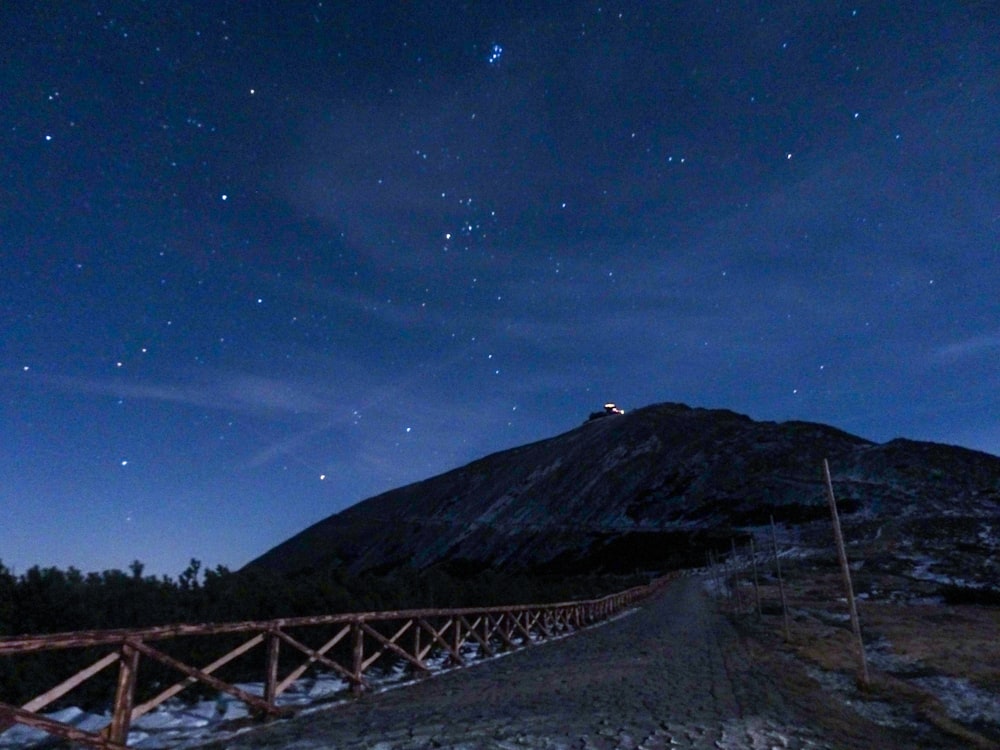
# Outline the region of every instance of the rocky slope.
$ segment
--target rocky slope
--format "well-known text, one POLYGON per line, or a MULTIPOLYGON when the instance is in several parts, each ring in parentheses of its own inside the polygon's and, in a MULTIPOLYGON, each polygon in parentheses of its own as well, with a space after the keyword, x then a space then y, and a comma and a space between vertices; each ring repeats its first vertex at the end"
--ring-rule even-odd
POLYGON ((961 448, 899 439, 880 445, 823 424, 758 422, 729 411, 692 408, 678 404, 661 404, 591 420, 563 435, 482 458, 450 472, 371 498, 312 526, 261 556, 248 566, 298 573, 342 564, 354 571, 388 571, 398 566, 442 566, 457 572, 493 569, 544 572, 630 571, 701 564, 706 545, 728 546, 730 537, 767 523, 771 515, 781 525, 804 529, 829 521, 821 461, 828 457, 843 520, 858 533, 879 534, 889 524, 889 534, 936 533, 944 539, 941 549, 993 561, 982 574, 996 573, 996 545, 988 522, 1000 518, 1000 457, 961 448))

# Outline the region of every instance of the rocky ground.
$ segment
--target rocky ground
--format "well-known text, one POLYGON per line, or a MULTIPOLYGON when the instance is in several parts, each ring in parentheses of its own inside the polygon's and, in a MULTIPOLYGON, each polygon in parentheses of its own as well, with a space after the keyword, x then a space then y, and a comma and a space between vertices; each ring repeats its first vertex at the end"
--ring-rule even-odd
POLYGON ((837 750, 872 748, 957 748, 969 745, 927 724, 882 727, 821 685, 798 657, 732 621, 706 594, 704 580, 694 577, 679 580, 657 597, 629 615, 562 640, 537 646, 467 669, 450 672, 419 683, 254 729, 210 746, 216 748, 345 749, 414 750, 428 748, 573 748, 581 750, 623 748, 809 748, 837 750))

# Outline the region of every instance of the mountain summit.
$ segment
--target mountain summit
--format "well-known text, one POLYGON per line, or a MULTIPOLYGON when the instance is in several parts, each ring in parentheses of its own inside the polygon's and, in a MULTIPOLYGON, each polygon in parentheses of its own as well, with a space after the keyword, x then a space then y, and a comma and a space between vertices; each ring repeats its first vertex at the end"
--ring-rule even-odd
POLYGON ((856 524, 923 518, 977 519, 996 516, 1000 508, 1000 457, 958 447, 899 439, 880 445, 826 425, 803 422, 759 422, 733 412, 666 403, 626 412, 609 410, 562 435, 484 457, 447 473, 378 495, 321 521, 260 556, 247 566, 291 573, 345 566, 355 572, 388 572, 395 568, 440 566, 458 573, 487 569, 557 573, 670 568, 703 563, 705 545, 721 545, 770 519, 793 528, 829 519, 821 461, 828 458, 843 521, 856 524))

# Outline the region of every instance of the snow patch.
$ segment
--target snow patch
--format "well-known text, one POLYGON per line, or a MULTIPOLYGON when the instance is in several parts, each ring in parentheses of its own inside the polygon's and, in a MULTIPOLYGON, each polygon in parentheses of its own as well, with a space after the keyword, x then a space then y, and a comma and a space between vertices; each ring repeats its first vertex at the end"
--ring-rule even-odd
POLYGON ((913 682, 928 691, 941 701, 951 719, 968 724, 985 723, 1000 726, 1000 697, 976 687, 966 679, 941 676, 914 679, 913 682))

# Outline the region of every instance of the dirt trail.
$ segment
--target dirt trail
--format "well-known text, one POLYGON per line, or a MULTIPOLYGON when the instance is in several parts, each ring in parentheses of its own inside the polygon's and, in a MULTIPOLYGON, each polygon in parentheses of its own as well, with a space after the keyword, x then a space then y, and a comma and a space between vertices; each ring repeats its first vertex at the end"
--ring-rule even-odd
POLYGON ((212 747, 355 750, 363 748, 385 750, 508 748, 525 747, 541 749, 714 748, 808 748, 838 750, 861 748, 955 747, 939 737, 905 737, 868 722, 823 693, 792 661, 766 654, 744 641, 704 594, 700 579, 681 579, 633 614, 559 641, 537 646, 467 669, 453 671, 417 684, 255 729, 212 747))

